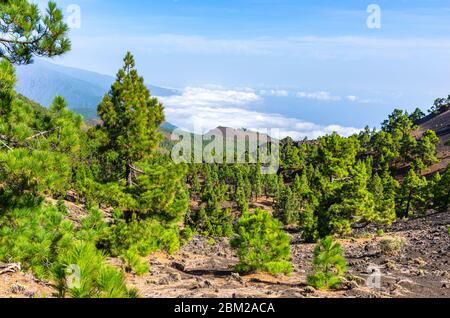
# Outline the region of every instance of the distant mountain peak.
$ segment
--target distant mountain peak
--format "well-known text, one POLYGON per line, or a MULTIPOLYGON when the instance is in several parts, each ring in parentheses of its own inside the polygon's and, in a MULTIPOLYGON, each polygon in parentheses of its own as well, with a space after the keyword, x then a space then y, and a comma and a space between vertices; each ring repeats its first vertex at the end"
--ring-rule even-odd
MULTIPOLYGON (((47 61, 37 59, 34 64, 17 67, 17 83, 16 88, 19 93, 47 107, 51 104, 55 96, 60 95, 66 99, 71 109, 81 114, 87 119, 91 119, 96 117, 96 109, 103 97, 109 90, 115 79, 114 77, 76 68, 63 66, 51 63, 47 61)), ((180 94, 177 90, 148 85, 153 96, 170 96, 180 94)))
POLYGON ((264 133, 262 133, 244 128, 233 128, 221 126, 218 126, 218 127, 212 130, 205 134, 205 135, 212 134, 217 131, 221 132, 224 138, 228 139, 229 138, 237 138, 237 140, 247 140, 245 139, 250 138, 256 141, 259 137, 259 140, 264 140, 267 138, 268 141, 272 140, 276 140, 276 139, 264 133))

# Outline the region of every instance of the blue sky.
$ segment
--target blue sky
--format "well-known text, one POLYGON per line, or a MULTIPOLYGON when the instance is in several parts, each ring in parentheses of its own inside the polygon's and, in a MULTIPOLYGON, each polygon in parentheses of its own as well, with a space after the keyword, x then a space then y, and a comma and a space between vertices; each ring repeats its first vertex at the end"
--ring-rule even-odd
POLYGON ((435 98, 450 94, 450 1, 434 0, 421 1, 399 0, 368 1, 296 0, 154 0, 148 1, 66 0, 57 2, 64 10, 73 2, 81 7, 81 28, 72 30, 73 50, 66 56, 56 59, 56 63, 113 75, 120 66, 123 55, 130 49, 135 55, 139 71, 150 84, 179 88, 183 94, 164 99, 169 120, 186 128, 195 120, 211 126, 217 124, 252 127, 274 125, 299 139, 304 136, 313 137, 334 130, 347 135, 366 125, 377 126, 395 106, 411 110, 416 107, 428 108, 435 98), (368 29, 366 22, 369 15, 365 10, 372 3, 381 7, 381 29, 368 29))

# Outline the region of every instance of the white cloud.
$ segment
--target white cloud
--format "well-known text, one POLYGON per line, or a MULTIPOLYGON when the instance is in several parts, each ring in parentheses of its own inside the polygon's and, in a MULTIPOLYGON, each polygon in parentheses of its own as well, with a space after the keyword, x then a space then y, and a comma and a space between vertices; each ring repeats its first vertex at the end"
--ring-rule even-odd
POLYGON ((329 92, 324 91, 321 91, 317 92, 297 92, 296 96, 300 98, 305 98, 323 101, 340 101, 342 98, 338 96, 334 96, 329 92))
POLYGON ((186 106, 194 106, 213 107, 217 105, 244 105, 250 103, 259 101, 261 99, 258 95, 251 91, 224 90, 217 86, 212 87, 214 88, 187 87, 184 89, 183 94, 159 98, 165 103, 173 107, 186 106))
POLYGON ((344 98, 340 96, 335 96, 331 94, 332 93, 326 91, 310 92, 304 92, 300 91, 302 92, 297 92, 296 95, 299 98, 304 98, 321 101, 340 101, 344 99, 351 102, 360 102, 359 98, 357 96, 353 95, 349 95, 344 98))
POLYGON ((267 96, 284 97, 286 97, 290 95, 289 91, 285 90, 277 90, 271 89, 269 90, 260 90, 259 93, 260 95, 267 96))
POLYGON ((242 107, 260 100, 262 98, 254 93, 247 90, 228 90, 187 87, 180 96, 158 97, 164 103, 167 120, 173 124, 183 129, 193 131, 194 128, 201 128, 203 132, 213 129, 219 126, 224 126, 234 128, 248 128, 256 130, 277 129, 280 131, 280 137, 284 137, 289 136, 297 140, 307 137, 311 139, 314 139, 324 135, 336 132, 344 136, 349 136, 360 131, 360 129, 335 125, 325 126, 288 117, 278 114, 272 114, 255 111, 242 108, 242 107))

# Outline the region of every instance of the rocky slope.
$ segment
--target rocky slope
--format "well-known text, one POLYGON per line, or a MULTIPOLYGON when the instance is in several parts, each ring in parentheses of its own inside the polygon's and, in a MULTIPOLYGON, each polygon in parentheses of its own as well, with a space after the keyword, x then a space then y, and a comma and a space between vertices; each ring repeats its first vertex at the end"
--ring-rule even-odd
POLYGON ((264 274, 241 276, 233 272, 233 266, 238 262, 226 239, 220 239, 213 244, 207 239, 196 235, 176 256, 155 255, 150 258, 151 272, 143 277, 128 276, 129 284, 138 288, 144 297, 257 297, 292 297, 296 298, 311 297, 450 297, 450 236, 447 229, 450 224, 450 213, 445 213, 414 220, 398 222, 385 232, 383 237, 374 236, 375 229, 367 229, 367 232, 360 232, 353 238, 342 241, 349 264, 349 271, 347 280, 341 290, 326 292, 317 291, 306 285, 306 276, 311 273, 311 262, 315 245, 302 243, 297 234, 292 235, 292 250, 295 272, 290 276, 280 276, 276 277, 264 274), (374 282, 373 268, 380 270, 381 278, 379 289, 367 286, 366 281, 370 276, 374 282), (382 242, 391 240, 403 241, 404 245, 396 252, 385 248, 382 242))
MULTIPOLYGON (((389 228, 385 228, 383 236, 376 236, 377 228, 360 229, 353 237, 341 241, 349 266, 349 270, 346 281, 340 290, 327 292, 318 291, 306 285, 306 279, 312 270, 311 263, 313 255, 314 245, 302 242, 298 233, 291 234, 293 262, 295 270, 291 276, 274 276, 258 273, 242 276, 232 271, 238 260, 227 239, 210 240, 200 236, 196 236, 176 254, 172 256, 160 253, 152 255, 148 259, 151 269, 149 273, 143 276, 137 276, 130 273, 126 275, 128 285, 138 289, 142 297, 151 298, 167 297, 172 298, 200 298, 204 297, 241 298, 267 297, 272 298, 287 297, 291 298, 328 297, 336 298, 345 297, 370 298, 377 297, 441 297, 450 298, 450 237, 448 230, 450 223, 450 212, 404 221, 399 221, 389 228), (380 285, 368 285, 367 282, 377 283, 376 277, 380 277, 380 285)), ((9 297, 52 297, 55 291, 50 284, 35 279, 30 273, 21 273, 16 265, 6 270, 0 270, 0 298, 9 297)), ((83 215, 82 210, 69 206, 77 219, 83 215)), ((118 259, 110 259, 111 263, 119 267, 123 266, 118 259)))

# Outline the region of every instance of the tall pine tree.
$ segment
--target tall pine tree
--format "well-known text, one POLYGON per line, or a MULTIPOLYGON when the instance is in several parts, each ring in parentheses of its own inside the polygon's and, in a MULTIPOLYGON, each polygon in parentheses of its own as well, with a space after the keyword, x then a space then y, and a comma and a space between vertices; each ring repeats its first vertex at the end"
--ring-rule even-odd
POLYGON ((427 181, 425 178, 421 179, 414 171, 415 170, 411 169, 410 170, 404 179, 398 196, 397 209, 397 216, 399 217, 408 218, 412 211, 420 211, 424 207, 424 203, 426 198, 426 194, 421 190, 427 185, 427 181))
POLYGON ((135 59, 129 51, 124 58, 124 64, 123 68, 119 70, 116 81, 111 88, 109 94, 105 96, 98 108, 98 114, 103 123, 102 129, 108 134, 108 143, 107 148, 112 151, 117 155, 118 173, 125 173, 126 183, 129 188, 134 184, 134 178, 139 171, 135 164, 137 162, 152 156, 157 148, 162 139, 162 134, 157 130, 164 121, 163 106, 157 99, 152 97, 144 82, 143 78, 139 76, 135 67, 135 59))
POLYGON ((177 222, 183 219, 188 207, 188 197, 184 180, 187 170, 185 166, 176 164, 159 152, 158 148, 162 138, 159 128, 164 121, 163 106, 156 98, 152 97, 142 78, 138 74, 133 56, 128 52, 124 59, 124 66, 119 70, 116 81, 112 86, 110 91, 99 105, 98 110, 102 123, 98 129, 103 136, 103 160, 113 164, 104 171, 111 174, 107 180, 108 184, 106 192, 115 190, 116 206, 126 213, 127 218, 138 213, 140 217, 153 217, 165 222, 177 222))

